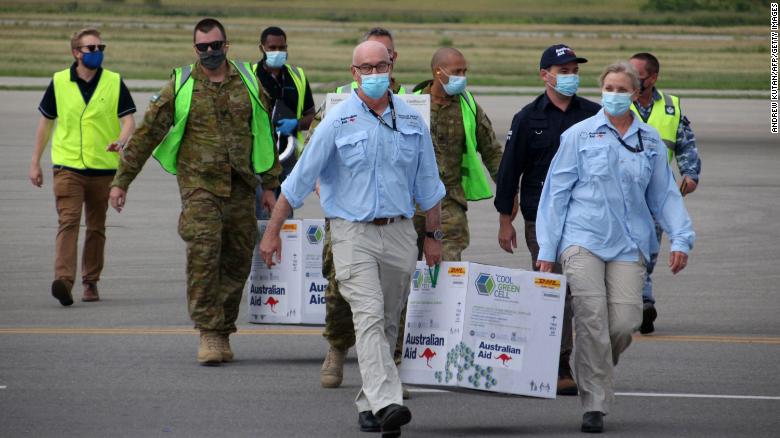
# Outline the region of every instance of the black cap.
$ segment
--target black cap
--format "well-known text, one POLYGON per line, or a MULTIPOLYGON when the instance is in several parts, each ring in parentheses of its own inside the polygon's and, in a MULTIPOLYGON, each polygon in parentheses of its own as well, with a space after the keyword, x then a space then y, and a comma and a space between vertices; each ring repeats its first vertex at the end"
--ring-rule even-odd
POLYGON ((540 69, 546 69, 553 65, 559 65, 566 64, 571 62, 584 63, 588 62, 587 59, 578 57, 572 49, 562 43, 548 47, 543 53, 540 62, 540 69))

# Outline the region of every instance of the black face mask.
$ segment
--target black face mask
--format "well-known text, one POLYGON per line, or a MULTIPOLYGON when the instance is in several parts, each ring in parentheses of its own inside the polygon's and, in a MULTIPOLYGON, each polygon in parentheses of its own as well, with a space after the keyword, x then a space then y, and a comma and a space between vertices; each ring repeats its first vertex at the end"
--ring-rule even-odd
POLYGON ((222 66, 225 63, 226 55, 223 48, 218 50, 209 50, 205 52, 200 52, 199 55, 201 63, 205 68, 211 70, 215 70, 222 66))

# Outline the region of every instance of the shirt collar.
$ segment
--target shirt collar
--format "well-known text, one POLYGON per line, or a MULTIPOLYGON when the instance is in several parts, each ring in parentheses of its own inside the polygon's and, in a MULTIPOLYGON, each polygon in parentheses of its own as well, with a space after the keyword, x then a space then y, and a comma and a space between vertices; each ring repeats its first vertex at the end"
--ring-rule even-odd
MULTIPOLYGON (((353 106, 358 106, 362 108, 366 113, 371 114, 371 110, 361 98, 359 97, 357 89, 353 89, 350 97, 350 101, 353 106)), ((387 105, 384 110, 382 114, 383 115, 390 112, 390 105, 387 105)))
POLYGON ((85 81, 79 77, 77 71, 77 67, 78 63, 74 61, 70 68, 70 80, 73 82, 80 82, 86 84, 93 83, 98 81, 102 73, 103 68, 99 66, 94 76, 89 82, 85 81))
MULTIPOLYGON (((599 128, 603 126, 608 127, 618 132, 617 128, 611 123, 605 112, 604 108, 601 108, 598 113, 594 116, 599 128)), ((638 117, 629 110, 632 116, 632 122, 623 137, 626 138, 640 131, 640 123, 638 117)))
MULTIPOLYGON (((556 109, 560 111, 558 107, 553 104, 549 98, 547 91, 542 94, 540 101, 539 100, 540 109, 545 110, 549 107, 556 109)), ((576 94, 573 95, 569 105, 564 112, 567 112, 575 108, 579 108, 579 98, 576 94)))

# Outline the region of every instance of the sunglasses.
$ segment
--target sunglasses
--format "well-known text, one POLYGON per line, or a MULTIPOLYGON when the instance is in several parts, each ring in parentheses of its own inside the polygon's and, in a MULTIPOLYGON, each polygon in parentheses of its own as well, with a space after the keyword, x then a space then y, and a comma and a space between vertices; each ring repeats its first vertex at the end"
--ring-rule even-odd
POLYGON ((102 52, 105 50, 106 46, 105 44, 98 44, 96 45, 92 44, 90 45, 86 45, 78 46, 79 50, 80 49, 86 48, 89 52, 94 52, 98 51, 102 52))
POLYGON ((194 44, 195 48, 200 52, 206 52, 210 48, 214 51, 219 50, 225 45, 225 41, 221 40, 219 41, 214 41, 207 43, 198 43, 194 44))

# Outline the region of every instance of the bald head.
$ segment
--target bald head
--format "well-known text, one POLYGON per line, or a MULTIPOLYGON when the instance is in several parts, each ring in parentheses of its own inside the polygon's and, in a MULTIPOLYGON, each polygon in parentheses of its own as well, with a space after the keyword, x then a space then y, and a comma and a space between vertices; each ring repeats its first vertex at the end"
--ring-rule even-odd
POLYGON ((370 64, 374 65, 380 62, 390 63, 391 61, 386 47, 382 43, 375 41, 365 41, 356 46, 353 52, 352 64, 355 65, 370 64))
POLYGON ((437 68, 443 68, 447 71, 449 65, 456 62, 460 62, 465 63, 465 58, 461 52, 454 48, 445 47, 437 50, 434 54, 431 60, 431 68, 434 74, 437 68))

